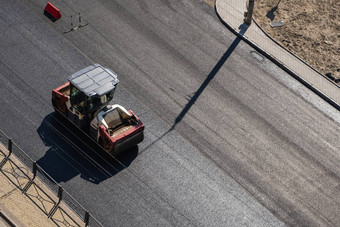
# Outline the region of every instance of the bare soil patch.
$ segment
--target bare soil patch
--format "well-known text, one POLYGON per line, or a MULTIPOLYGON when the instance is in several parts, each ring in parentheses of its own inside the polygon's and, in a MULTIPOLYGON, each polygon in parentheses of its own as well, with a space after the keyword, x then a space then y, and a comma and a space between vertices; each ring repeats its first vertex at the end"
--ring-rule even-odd
POLYGON ((216 0, 205 0, 205 2, 206 2, 210 5, 214 7, 215 3, 216 0))
POLYGON ((259 24, 268 34, 282 45, 298 56, 323 74, 331 73, 332 76, 340 80, 340 0, 255 0, 254 18, 259 24), (285 26, 277 27, 271 27, 270 23, 282 20, 285 26))

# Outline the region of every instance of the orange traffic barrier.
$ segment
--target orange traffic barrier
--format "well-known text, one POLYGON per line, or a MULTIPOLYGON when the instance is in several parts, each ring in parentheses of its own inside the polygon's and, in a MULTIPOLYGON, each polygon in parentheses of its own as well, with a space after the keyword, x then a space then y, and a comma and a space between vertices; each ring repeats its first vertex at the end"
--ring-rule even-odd
POLYGON ((59 9, 54 6, 49 2, 48 2, 45 8, 45 12, 46 12, 56 20, 62 17, 61 16, 59 9))

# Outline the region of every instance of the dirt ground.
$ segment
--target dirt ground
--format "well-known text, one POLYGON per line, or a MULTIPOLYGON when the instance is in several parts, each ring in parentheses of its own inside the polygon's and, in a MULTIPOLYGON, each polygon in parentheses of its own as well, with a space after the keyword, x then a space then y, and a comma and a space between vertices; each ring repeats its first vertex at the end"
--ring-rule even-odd
POLYGON ((215 0, 205 0, 205 2, 206 2, 210 5, 214 7, 215 3, 215 0))
MULTIPOLYGON (((261 27, 264 30, 273 38, 296 55, 305 61, 314 68, 325 75, 331 72, 331 78, 336 79, 335 81, 340 85, 340 0, 255 0, 255 4, 254 17, 261 27), (270 22, 283 21, 285 26, 279 27, 271 27, 270 22)), ((214 6, 216 0, 205 0, 209 5, 214 6)))
POLYGON ((332 73, 330 74, 340 80, 340 50, 340 0, 255 0, 254 18, 267 33, 277 41, 323 74, 332 73), (270 23, 282 20, 285 26, 279 27, 271 27, 270 23))

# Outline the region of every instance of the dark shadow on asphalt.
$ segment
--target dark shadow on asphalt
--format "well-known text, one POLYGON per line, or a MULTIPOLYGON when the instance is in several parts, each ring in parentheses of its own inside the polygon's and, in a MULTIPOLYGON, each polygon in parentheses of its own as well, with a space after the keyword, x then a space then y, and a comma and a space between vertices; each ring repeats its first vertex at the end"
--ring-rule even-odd
MULTIPOLYGON (((174 123, 169 130, 164 133, 144 149, 145 150, 147 149, 163 138, 169 133, 173 130, 174 130, 176 126, 184 117, 195 103, 199 97, 203 92, 205 89, 213 79, 221 68, 225 63, 241 41, 241 39, 238 35, 217 63, 208 75, 202 84, 194 94, 192 97, 180 113, 176 118, 174 123)), ((248 28, 250 27, 244 23, 239 26, 240 31, 239 34, 243 36, 248 28)))
POLYGON ((43 157, 38 160, 37 163, 44 171, 58 183, 62 182, 66 182, 79 175, 84 179, 95 184, 97 184, 113 176, 131 164, 138 154, 138 148, 137 146, 116 157, 113 157, 103 150, 96 142, 91 139, 83 132, 71 123, 65 118, 55 113, 51 113, 45 117, 37 131, 44 144, 49 148, 43 157))
MULTIPOLYGON (((205 80, 192 97, 187 104, 176 118, 171 130, 175 128, 175 127, 184 117, 195 103, 199 97, 214 78, 218 72, 228 59, 240 42, 241 38, 237 36, 236 38, 214 67, 211 71, 207 76, 205 80)), ((241 27, 240 25, 241 31, 239 32, 243 35, 248 26, 241 27)))
POLYGON ((48 18, 53 22, 54 22, 58 19, 55 18, 49 13, 45 10, 44 11, 44 15, 48 18))

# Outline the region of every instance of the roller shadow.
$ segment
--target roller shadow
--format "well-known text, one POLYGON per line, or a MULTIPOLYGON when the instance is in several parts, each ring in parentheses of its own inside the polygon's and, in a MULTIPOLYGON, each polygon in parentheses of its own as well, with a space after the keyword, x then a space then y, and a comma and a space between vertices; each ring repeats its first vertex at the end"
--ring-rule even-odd
POLYGON ((62 182, 66 182, 79 175, 84 179, 95 184, 98 184, 107 179, 113 176, 131 164, 138 154, 138 148, 137 146, 116 157, 113 157, 103 150, 96 142, 91 139, 82 131, 68 121, 68 120, 56 113, 51 113, 45 117, 37 131, 40 137, 46 146, 49 147, 44 156, 37 161, 37 164, 44 169, 44 171, 58 183, 62 182))

